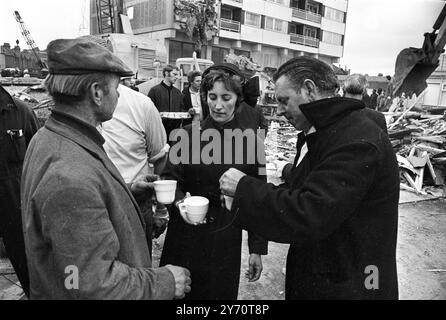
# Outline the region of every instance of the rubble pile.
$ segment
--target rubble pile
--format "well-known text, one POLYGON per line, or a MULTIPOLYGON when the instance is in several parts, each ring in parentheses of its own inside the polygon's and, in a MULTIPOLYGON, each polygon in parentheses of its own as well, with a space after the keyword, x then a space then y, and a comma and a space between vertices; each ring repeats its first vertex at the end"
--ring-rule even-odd
POLYGON ((297 132, 293 126, 286 122, 278 121, 271 121, 268 134, 265 140, 265 147, 266 157, 269 163, 274 160, 278 160, 287 161, 293 163, 296 152, 297 132))
MULTIPOLYGON (((445 182, 446 178, 446 113, 442 114, 436 108, 428 111, 422 110, 416 113, 410 110, 384 113, 388 124, 388 131, 390 140, 395 151, 400 169, 401 189, 423 195, 446 196, 445 182)), ((267 158, 267 167, 275 160, 284 160, 292 163, 295 157, 297 137, 298 132, 287 121, 283 121, 278 117, 266 117, 271 119, 270 129, 265 142, 265 146, 267 158)))
POLYGON ((396 153, 400 171, 401 182, 400 185, 402 189, 425 195, 430 194, 436 196, 441 196, 445 195, 446 162, 446 114, 440 115, 423 112, 406 112, 403 117, 401 112, 386 115, 389 125, 389 137, 396 153))

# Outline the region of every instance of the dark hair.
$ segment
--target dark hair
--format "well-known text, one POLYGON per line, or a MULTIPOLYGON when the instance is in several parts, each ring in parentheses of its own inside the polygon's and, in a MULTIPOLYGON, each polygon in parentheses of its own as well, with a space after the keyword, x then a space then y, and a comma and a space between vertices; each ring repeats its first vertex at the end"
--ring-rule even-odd
POLYGON ((202 73, 199 71, 191 71, 190 73, 189 71, 187 78, 188 76, 188 80, 189 84, 193 82, 194 81, 196 77, 201 76, 202 76, 202 73))
POLYGON ((272 78, 276 82, 281 76, 286 76, 290 82, 294 84, 294 88, 298 90, 301 88, 305 80, 309 79, 313 81, 320 91, 334 94, 339 85, 336 75, 330 66, 322 61, 308 56, 303 56, 299 57, 296 57, 282 64, 272 78))
POLYGON ((213 70, 207 74, 203 80, 201 86, 201 92, 202 100, 207 101, 207 95, 210 90, 212 90, 216 82, 222 82, 226 89, 233 92, 237 95, 238 99, 237 98, 236 108, 239 106, 240 102, 243 98, 243 94, 242 85, 240 81, 240 77, 236 75, 231 74, 222 70, 213 70))
POLYGON ((167 76, 166 75, 166 72, 170 72, 169 73, 174 70, 178 70, 179 72, 179 68, 177 66, 167 65, 163 68, 163 77, 167 76))

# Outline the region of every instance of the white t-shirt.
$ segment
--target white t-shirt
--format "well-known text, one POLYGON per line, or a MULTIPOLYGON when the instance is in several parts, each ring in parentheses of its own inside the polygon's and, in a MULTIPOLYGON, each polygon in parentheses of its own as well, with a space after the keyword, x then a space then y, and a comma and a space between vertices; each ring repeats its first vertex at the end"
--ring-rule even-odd
POLYGON ((196 112, 200 116, 199 120, 203 120, 203 115, 201 103, 200 92, 194 92, 189 89, 190 94, 191 98, 191 103, 196 112))
POLYGON ((130 183, 144 178, 149 172, 148 162, 153 163, 164 156, 169 150, 166 134, 161 118, 158 111, 150 98, 125 86, 119 84, 118 91, 120 95, 117 106, 112 119, 104 123, 98 128, 105 140, 104 149, 109 157, 123 177, 126 183, 130 183))

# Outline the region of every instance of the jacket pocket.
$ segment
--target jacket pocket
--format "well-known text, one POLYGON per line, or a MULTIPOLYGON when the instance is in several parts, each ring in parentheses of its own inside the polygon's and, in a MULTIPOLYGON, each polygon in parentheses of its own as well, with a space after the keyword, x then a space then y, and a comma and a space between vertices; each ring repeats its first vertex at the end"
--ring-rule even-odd
POLYGON ((22 162, 24 159, 26 151, 26 143, 24 133, 22 129, 12 129, 7 131, 7 135, 9 136, 9 141, 10 147, 8 151, 8 160, 11 162, 22 162))

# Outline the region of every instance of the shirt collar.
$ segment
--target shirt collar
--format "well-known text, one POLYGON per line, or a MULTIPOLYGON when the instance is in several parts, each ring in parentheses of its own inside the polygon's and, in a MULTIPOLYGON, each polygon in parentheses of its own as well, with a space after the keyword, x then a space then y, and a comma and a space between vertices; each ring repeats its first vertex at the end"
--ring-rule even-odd
POLYGON ((167 84, 166 85, 164 81, 165 80, 161 81, 161 85, 170 90, 172 89, 173 85, 169 86, 167 84))
POLYGON ((314 126, 313 126, 306 132, 303 133, 307 136, 312 134, 316 132, 316 130, 314 126))
POLYGON ((95 142, 98 146, 102 148, 102 145, 106 142, 102 136, 95 127, 71 115, 58 110, 53 109, 51 115, 54 119, 63 123, 69 126, 85 135, 95 142))

